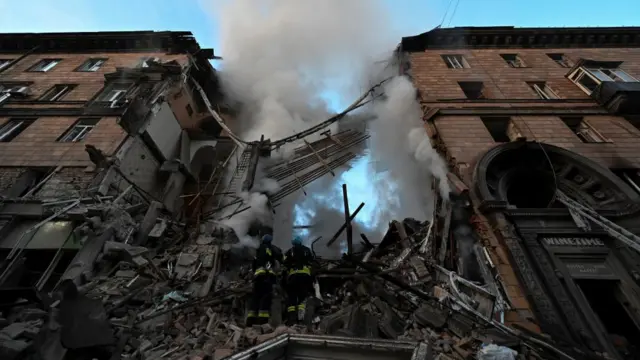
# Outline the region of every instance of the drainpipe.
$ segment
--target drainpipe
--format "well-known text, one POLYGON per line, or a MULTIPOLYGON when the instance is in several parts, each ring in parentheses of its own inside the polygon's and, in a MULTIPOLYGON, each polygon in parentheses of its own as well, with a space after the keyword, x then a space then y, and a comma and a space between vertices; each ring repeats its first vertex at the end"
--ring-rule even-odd
POLYGON ((40 44, 39 46, 36 46, 19 57, 13 60, 6 66, 1 69, 0 70, 0 74, 13 66, 40 48, 40 44))

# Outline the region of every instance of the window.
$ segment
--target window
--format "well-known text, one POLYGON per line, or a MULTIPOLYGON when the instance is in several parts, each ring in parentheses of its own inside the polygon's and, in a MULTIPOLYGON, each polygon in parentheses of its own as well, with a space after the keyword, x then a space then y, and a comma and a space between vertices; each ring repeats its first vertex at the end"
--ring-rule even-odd
POLYGON ((188 116, 192 116, 194 111, 193 110, 190 104, 187 104, 186 106, 186 110, 188 114, 188 116))
POLYGON ((74 89, 76 85, 68 84, 57 84, 52 87, 41 96, 39 100, 42 101, 58 101, 62 99, 66 95, 74 89))
POLYGON ((587 143, 598 143, 611 142, 607 139, 589 124, 588 122, 584 121, 582 117, 561 117, 561 119, 566 125, 582 142, 587 143))
POLYGON ((501 54, 500 56, 505 60, 510 67, 517 68, 522 68, 526 67, 526 66, 523 60, 516 54, 501 54))
POLYGON ((614 174, 615 174, 633 188, 636 192, 640 193, 640 169, 634 168, 630 169, 611 169, 614 174))
POLYGON ((540 99, 544 99, 546 100, 553 99, 557 99, 559 98, 555 92, 544 82, 529 82, 528 84, 540 99))
POLYGON ((30 95, 30 88, 22 84, 4 84, 0 83, 0 104, 4 103, 12 97, 18 98, 22 98, 26 97, 30 95))
POLYGON ((569 79, 589 95, 603 82, 607 81, 624 82, 637 82, 638 80, 628 74, 615 66, 606 66, 604 63, 602 66, 584 67, 579 68, 569 75, 569 79))
POLYGON ((28 71, 35 72, 47 72, 54 68, 61 60, 59 59, 43 59, 30 68, 29 67, 28 71))
POLYGON ((129 90, 132 84, 126 83, 115 83, 105 87, 103 91, 98 97, 95 101, 106 102, 113 102, 118 100, 124 97, 129 90))
POLYGON ((159 63, 161 62, 160 58, 156 57, 145 57, 141 58, 136 66, 136 67, 143 68, 149 67, 151 63, 155 62, 159 63))
POLYGON ((98 71, 107 60, 108 59, 102 58, 91 58, 84 62, 80 67, 76 69, 76 71, 81 72, 94 72, 98 71))
POLYGON ((470 68, 470 67, 465 58, 461 55, 442 55, 442 57, 446 64, 448 68, 460 69, 461 68, 470 68))
POLYGON ((0 126, 0 142, 9 142, 19 135, 20 133, 35 121, 35 119, 9 119, 6 123, 0 126))
POLYGON ((499 143, 504 142, 510 142, 511 140, 508 134, 510 121, 510 117, 481 117, 482 122, 487 129, 491 135, 494 141, 499 143))
POLYGON ((11 65, 12 59, 0 59, 0 70, 4 69, 5 67, 9 66, 10 63, 11 65))
POLYGON ((482 82, 459 82, 459 85, 464 93, 467 99, 476 100, 482 99, 486 99, 489 97, 486 96, 484 86, 482 82))
POLYGON ((572 65, 571 61, 563 54, 559 53, 549 53, 551 54, 547 54, 547 56, 557 63, 560 66, 566 68, 570 68, 572 65))
POLYGON ((91 130, 95 127, 99 120, 98 118, 87 118, 83 119, 79 119, 58 141, 63 142, 77 142, 82 141, 91 130))

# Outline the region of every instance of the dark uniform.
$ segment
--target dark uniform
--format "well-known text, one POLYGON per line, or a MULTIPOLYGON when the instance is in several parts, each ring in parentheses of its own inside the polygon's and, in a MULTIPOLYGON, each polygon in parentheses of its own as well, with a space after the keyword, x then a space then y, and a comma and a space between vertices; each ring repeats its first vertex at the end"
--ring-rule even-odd
POLYGON ((286 275, 287 307, 287 321, 291 324, 298 322, 298 312, 305 309, 305 300, 311 293, 313 289, 313 279, 311 273, 311 265, 314 259, 313 253, 308 247, 304 246, 299 238, 295 238, 291 249, 287 251, 284 257, 284 264, 286 275))
POLYGON ((276 281, 275 266, 277 261, 283 263, 282 252, 278 247, 271 245, 271 235, 265 235, 261 245, 257 250, 253 265, 254 276, 253 283, 253 291, 247 315, 247 326, 258 325, 269 323, 271 305, 273 294, 273 286, 276 281))

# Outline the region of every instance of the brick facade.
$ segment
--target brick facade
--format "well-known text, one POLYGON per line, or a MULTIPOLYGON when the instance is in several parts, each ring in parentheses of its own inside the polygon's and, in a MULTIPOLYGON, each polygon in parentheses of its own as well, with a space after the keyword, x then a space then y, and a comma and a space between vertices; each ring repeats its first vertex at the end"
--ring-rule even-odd
MULTIPOLYGON (((563 53, 574 62, 581 58, 586 58, 607 61, 624 61, 619 67, 635 78, 640 78, 640 48, 626 49, 490 49, 468 50, 428 50, 424 52, 410 54, 411 70, 415 85, 419 89, 425 106, 441 108, 488 107, 511 107, 524 104, 528 107, 548 107, 567 108, 575 106, 596 105, 593 100, 566 77, 569 70, 558 65, 545 54, 552 53, 563 53), (481 81, 487 89, 487 93, 491 100, 470 102, 464 100, 465 96, 458 84, 459 81, 481 81), (536 95, 525 82, 545 81, 562 99, 552 101, 536 100, 536 95), (448 68, 441 57, 448 54, 463 55, 470 68, 458 69, 448 68), (510 68, 499 54, 516 53, 525 61, 527 68, 510 68)), ((640 167, 640 131, 621 116, 585 116, 584 120, 608 139, 608 143, 584 143, 556 116, 510 116, 521 132, 528 140, 535 140, 566 148, 598 162, 607 168, 624 167, 640 167)), ((436 128, 451 156, 466 169, 470 169, 476 159, 497 144, 478 116, 439 116, 434 119, 436 128)), ((470 174, 462 174, 468 181, 470 174)))
MULTIPOLYGON (((506 115, 513 125, 512 129, 527 139, 559 146, 589 158, 608 168, 640 168, 640 130, 623 117, 608 114, 599 104, 566 77, 571 69, 559 65, 546 54, 561 53, 574 64, 580 59, 623 62, 619 67, 634 78, 640 79, 640 48, 525 48, 490 46, 483 48, 467 48, 453 44, 439 46, 438 40, 448 38, 444 28, 442 37, 436 34, 424 41, 433 41, 436 45, 431 48, 407 51, 409 73, 419 93, 426 118, 425 126, 437 149, 447 159, 451 169, 472 188, 472 174, 475 163, 490 149, 498 145, 479 115, 472 112, 485 109, 482 116, 499 116, 499 110, 520 109, 534 109, 529 116, 514 110, 506 115), (592 128, 598 131, 608 141, 597 143, 584 143, 559 117, 576 108, 593 109, 594 114, 579 115, 592 128), (483 82, 486 99, 468 100, 458 82, 483 82), (541 100, 526 82, 544 82, 557 94, 559 99, 541 100), (462 55, 468 68, 448 68, 442 55, 462 55), (527 66, 520 68, 510 67, 500 54, 517 54, 527 66), (466 114, 453 115, 442 110, 467 109, 466 114), (544 109, 549 115, 537 115, 535 109, 544 109)), ((512 307, 504 316, 508 324, 516 323, 535 331, 539 331, 531 304, 524 292, 500 232, 495 229, 501 224, 492 224, 476 209, 474 225, 493 261, 512 307)), ((475 204, 479 201, 472 193, 475 204)))
MULTIPOLYGON (((39 54, 29 55, 13 66, 0 74, 0 84, 22 82, 30 83, 31 94, 27 100, 36 100, 55 84, 73 84, 77 86, 62 98, 62 102, 78 101, 88 102, 101 92, 105 85, 105 74, 111 73, 122 67, 134 67, 143 57, 158 57, 164 62, 175 60, 182 65, 188 63, 188 56, 183 54, 171 55, 160 53, 94 53, 90 54, 39 54), (74 71, 90 58, 103 58, 107 60, 97 72, 80 72, 74 71), (58 59, 62 61, 48 72, 32 72, 26 71, 42 59, 58 59)), ((41 116, 14 139, 9 142, 0 142, 0 167, 21 166, 58 166, 84 167, 92 165, 85 151, 85 144, 91 144, 110 155, 116 151, 126 136, 125 131, 118 125, 116 117, 103 117, 82 141, 74 143, 65 143, 56 141, 77 121, 79 117, 59 116, 41 116)), ((41 104, 31 102, 25 105, 17 101, 4 104, 6 108, 28 108, 34 110, 49 108, 74 108, 82 105, 66 103, 58 104, 48 102, 41 104)), ((0 58, 9 59, 18 58, 18 54, 0 54, 0 58)), ((0 117, 0 126, 7 122, 10 117, 0 117)))
MULTIPOLYGON (((149 52, 151 53, 102 53, 80 54, 36 54, 27 56, 18 63, 0 74, 0 82, 34 82, 30 87, 32 91, 30 98, 37 99, 53 86, 57 84, 77 84, 76 88, 64 97, 64 101, 87 101, 93 98, 104 86, 104 75, 116 71, 116 68, 133 67, 144 57, 158 57, 164 62, 175 60, 182 65, 188 63, 188 56, 183 54, 171 55, 149 52), (58 59, 62 61, 48 72, 32 72, 26 71, 42 59, 58 59), (80 72, 75 70, 90 58, 102 58, 107 60, 96 72, 80 72)), ((16 54, 0 54, 1 59, 14 59, 20 56, 16 54)), ((49 107, 48 104, 41 107, 49 107)))

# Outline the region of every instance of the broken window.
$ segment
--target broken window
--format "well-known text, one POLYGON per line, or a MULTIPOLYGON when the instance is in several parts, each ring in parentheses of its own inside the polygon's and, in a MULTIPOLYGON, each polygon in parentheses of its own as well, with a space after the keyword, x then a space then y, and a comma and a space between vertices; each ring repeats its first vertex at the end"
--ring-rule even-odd
POLYGON ((640 116, 626 116, 625 119, 633 126, 637 129, 640 130, 640 116))
POLYGON ((463 55, 442 55, 442 57, 446 64, 448 68, 460 69, 463 68, 470 68, 470 67, 463 55))
POLYGON ((500 56, 505 60, 510 67, 517 68, 522 68, 526 67, 526 66, 523 60, 516 54, 501 54, 500 56))
POLYGON ((70 92, 77 86, 73 84, 56 84, 41 96, 40 101, 56 101, 60 100, 70 92))
POLYGON ((124 97, 131 87, 131 83, 114 83, 105 87, 105 88, 102 92, 98 97, 96 101, 105 102, 113 102, 119 100, 124 97))
POLYGON ((583 143, 596 143, 611 142, 607 139, 595 129, 587 122, 581 117, 561 117, 561 119, 583 143))
POLYGON ((161 59, 157 57, 144 57, 142 58, 141 58, 136 66, 136 67, 143 68, 149 67, 152 63, 160 63, 161 61, 161 59))
POLYGON ((550 58, 560 66, 565 68, 569 68, 572 66, 572 62, 565 55, 561 53, 550 53, 546 55, 550 58))
POLYGON ((59 142, 78 142, 83 140, 91 130, 95 127, 99 120, 99 118, 86 118, 80 119, 59 139, 59 142))
POLYGON ((633 189, 640 194, 640 169, 636 168, 631 168, 629 169, 611 169, 614 174, 615 174, 631 187, 633 189))
POLYGON ((24 118, 20 119, 9 119, 7 122, 0 126, 0 142, 9 142, 19 135, 25 129, 35 121, 35 118, 24 118))
POLYGON ((59 59, 43 59, 30 68, 29 67, 28 71, 35 72, 47 72, 54 68, 61 60, 59 59))
POLYGON ((557 99, 559 98, 555 92, 544 82, 529 82, 528 84, 540 99, 550 100, 551 99, 557 99))
POLYGON ((98 71, 107 60, 108 59, 102 58, 92 58, 87 60, 75 71, 82 72, 94 72, 98 71))
POLYGON ((498 143, 507 142, 511 141, 509 134, 509 130, 511 121, 509 117, 481 117, 482 122, 491 135, 494 141, 498 143))
POLYGON ((616 66, 611 65, 608 63, 603 63, 601 66, 585 68, 586 67, 580 67, 570 74, 568 78, 586 93, 589 95, 603 82, 609 81, 622 82, 635 82, 639 81, 616 66))
POLYGON ((10 63, 11 65, 12 59, 0 59, 0 70, 4 69, 5 67, 9 66, 10 63))
POLYGON ((460 87, 464 93, 467 99, 475 100, 484 99, 489 98, 486 96, 484 86, 482 82, 459 82, 460 87))

